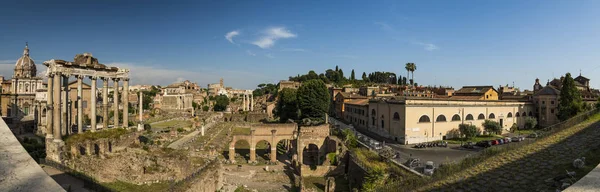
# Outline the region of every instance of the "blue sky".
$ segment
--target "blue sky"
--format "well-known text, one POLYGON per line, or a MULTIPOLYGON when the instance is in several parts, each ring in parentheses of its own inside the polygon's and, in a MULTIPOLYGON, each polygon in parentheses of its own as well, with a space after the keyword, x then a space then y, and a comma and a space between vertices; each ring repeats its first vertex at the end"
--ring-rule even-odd
MULTIPOLYGON (((209 83, 216 83, 222 76, 227 86, 250 89, 260 83, 273 82, 313 70, 320 73, 337 65, 348 75, 354 68, 358 77, 364 72, 389 71, 405 76, 404 63, 411 62, 418 64, 415 79, 419 84, 460 86, 467 85, 502 85, 514 83, 522 89, 531 89, 535 77, 540 78, 542 82, 568 72, 578 75, 580 70, 592 80, 591 86, 599 88, 600 64, 600 1, 545 1, 295 1, 96 1, 92 3, 85 1, 3 1, 0 6, 0 73, 6 77, 11 77, 14 62, 21 55, 25 41, 29 42, 31 53, 37 64, 53 58, 71 60, 76 53, 90 52, 103 63, 131 69, 132 84, 168 84, 184 79, 195 81, 204 87, 209 83)), ((46 69, 40 65, 39 71, 46 69)))

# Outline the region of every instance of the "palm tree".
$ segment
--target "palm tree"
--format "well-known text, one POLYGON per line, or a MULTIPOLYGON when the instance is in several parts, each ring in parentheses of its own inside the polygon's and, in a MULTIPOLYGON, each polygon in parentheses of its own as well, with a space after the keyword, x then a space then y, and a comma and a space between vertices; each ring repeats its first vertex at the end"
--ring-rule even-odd
POLYGON ((414 70, 415 72, 417 68, 416 65, 417 64, 411 63, 411 71, 412 79, 411 78, 412 82, 413 86, 415 81, 414 80, 414 70))
POLYGON ((407 79, 409 77, 409 73, 411 69, 410 65, 411 67, 411 63, 407 63, 405 64, 405 68, 407 71, 407 79))

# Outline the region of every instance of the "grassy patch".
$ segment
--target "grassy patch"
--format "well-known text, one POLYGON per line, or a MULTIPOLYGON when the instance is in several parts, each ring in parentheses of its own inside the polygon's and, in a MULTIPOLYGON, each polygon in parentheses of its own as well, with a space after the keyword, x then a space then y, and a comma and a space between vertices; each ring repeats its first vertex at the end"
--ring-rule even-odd
POLYGON ((129 133, 131 131, 121 128, 114 128, 116 129, 111 129, 103 130, 95 132, 85 132, 81 134, 75 134, 67 136, 64 140, 67 146, 69 146, 75 143, 79 143, 88 140, 95 140, 99 139, 110 138, 114 139, 118 138, 122 135, 129 133))
POLYGON ((527 135, 531 134, 536 132, 536 130, 517 130, 513 132, 514 134, 527 135))
POLYGON ((251 133, 251 129, 249 128, 245 128, 235 127, 233 130, 233 135, 250 135, 251 133))
POLYGON ((121 181, 117 181, 115 182, 105 183, 101 184, 116 191, 129 192, 137 192, 158 191, 169 191, 170 183, 166 182, 154 183, 155 184, 145 185, 138 185, 121 181))
POLYGON ((482 136, 477 136, 469 139, 463 138, 454 138, 446 140, 449 144, 460 144, 466 142, 471 142, 476 143, 480 141, 492 140, 495 139, 504 138, 503 136, 493 135, 480 135, 482 136))
POLYGON ((308 189, 313 189, 316 191, 317 191, 321 192, 325 190, 325 179, 322 177, 303 177, 303 186, 304 186, 308 189))

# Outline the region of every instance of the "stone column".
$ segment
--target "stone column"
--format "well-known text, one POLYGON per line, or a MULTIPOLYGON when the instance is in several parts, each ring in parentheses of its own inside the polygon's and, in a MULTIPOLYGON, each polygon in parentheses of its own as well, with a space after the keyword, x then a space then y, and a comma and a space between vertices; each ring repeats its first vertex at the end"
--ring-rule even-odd
POLYGON ((114 122, 114 128, 120 127, 119 126, 119 111, 118 100, 118 96, 119 82, 118 84, 119 79, 118 78, 114 78, 113 81, 113 108, 114 114, 113 118, 114 122))
POLYGON ((250 94, 250 104, 251 102, 250 107, 250 111, 253 111, 254 109, 254 101, 253 94, 250 94))
POLYGON ((71 132, 70 127, 70 123, 67 115, 68 109, 68 100, 69 102, 68 93, 68 75, 63 74, 62 79, 62 85, 61 100, 62 106, 61 110, 62 114, 61 123, 62 126, 61 131, 63 135, 67 135, 71 132))
POLYGON ((78 130, 78 134, 83 133, 83 108, 82 103, 83 105, 82 99, 83 101, 82 94, 82 83, 83 77, 82 75, 78 75, 77 78, 77 118, 78 130))
POLYGON ((56 141, 60 141, 62 140, 61 129, 61 118, 60 120, 61 114, 61 80, 62 76, 60 72, 56 72, 53 79, 54 79, 53 88, 53 110, 54 116, 53 114, 54 136, 54 140, 56 141))
POLYGON ((91 114, 90 118, 91 122, 91 131, 94 132, 96 131, 97 127, 97 118, 96 120, 97 114, 96 108, 97 98, 97 92, 96 94, 97 86, 97 77, 93 76, 90 77, 91 81, 91 96, 89 105, 91 106, 91 114))
POLYGON ((53 73, 49 73, 48 77, 47 90, 47 94, 46 121, 46 132, 47 130, 46 140, 48 141, 49 138, 53 138, 53 128, 54 130, 53 117, 54 110, 53 101, 53 94, 54 96, 53 89, 54 89, 53 85, 54 79, 54 75, 53 73))
POLYGON ((242 98, 243 102, 242 106, 242 110, 245 111, 245 107, 246 103, 245 94, 242 94, 242 98))
POLYGON ((103 82, 103 90, 102 94, 103 98, 103 127, 104 129, 108 129, 108 117, 109 119, 108 112, 108 84, 109 78, 104 77, 102 78, 103 82))
POLYGON ((129 78, 124 78, 123 81, 123 89, 124 89, 122 94, 123 112, 123 127, 127 128, 129 127, 128 114, 128 108, 129 104, 128 97, 129 90, 128 92, 129 84, 129 78))
POLYGON ((253 163, 256 162, 256 150, 255 152, 256 143, 254 142, 254 138, 255 130, 251 130, 250 148, 250 158, 249 163, 253 163))
POLYGON ((270 144, 271 149, 270 160, 272 162, 276 162, 277 160, 277 144, 275 139, 276 135, 276 130, 272 130, 272 138, 270 144))
POLYGON ((231 163, 235 163, 235 147, 230 145, 229 152, 229 159, 231 163))
POLYGON ((139 118, 140 124, 143 120, 143 92, 140 91, 139 94, 139 118))

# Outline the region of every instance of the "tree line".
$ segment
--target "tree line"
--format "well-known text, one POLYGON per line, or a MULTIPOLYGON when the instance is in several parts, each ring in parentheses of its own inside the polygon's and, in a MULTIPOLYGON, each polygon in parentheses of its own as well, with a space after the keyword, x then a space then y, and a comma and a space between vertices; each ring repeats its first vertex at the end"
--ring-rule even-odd
POLYGON ((311 70, 306 74, 294 76, 291 76, 287 79, 291 81, 304 82, 310 80, 317 79, 322 81, 327 84, 333 83, 337 86, 342 86, 347 84, 351 84, 357 86, 370 83, 386 84, 409 85, 417 85, 414 81, 414 72, 416 69, 416 65, 413 63, 407 63, 405 68, 407 71, 407 76, 403 77, 392 72, 378 71, 369 73, 363 72, 360 80, 357 78, 354 69, 352 69, 350 74, 347 78, 344 74, 343 69, 336 66, 335 69, 328 69, 323 73, 318 74, 313 70, 311 70), (413 78, 407 78, 410 77, 409 71, 412 74, 413 78))

